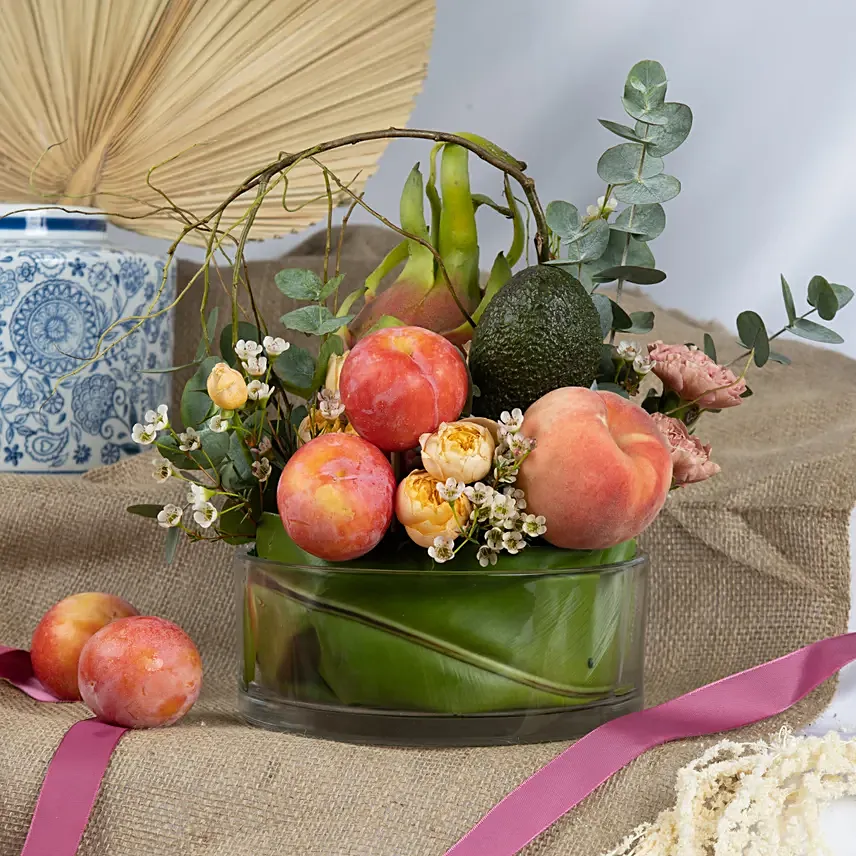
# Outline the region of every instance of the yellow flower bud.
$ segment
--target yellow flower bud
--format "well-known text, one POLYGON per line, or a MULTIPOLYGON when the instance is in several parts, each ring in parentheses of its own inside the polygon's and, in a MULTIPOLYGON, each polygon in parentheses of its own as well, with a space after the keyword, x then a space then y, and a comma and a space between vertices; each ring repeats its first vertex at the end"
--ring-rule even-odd
POLYGON ((439 534, 454 538, 461 533, 459 526, 467 526, 472 505, 464 494, 454 504, 454 513, 451 505, 440 497, 437 491, 437 479, 423 470, 412 471, 399 485, 396 494, 396 517, 404 526, 409 537, 421 547, 430 547, 439 534))
POLYGON ((228 366, 224 361, 214 366, 207 380, 207 389, 209 397, 219 409, 230 411, 239 409, 246 403, 248 396, 248 391, 246 383, 240 372, 228 366))
POLYGON ((347 349, 342 355, 331 354, 328 362, 325 383, 325 388, 332 392, 337 392, 339 388, 339 381, 341 373, 345 360, 349 353, 347 349))
POLYGON ((459 421, 450 423, 442 423, 435 434, 425 434, 420 438, 423 465, 426 471, 437 480, 445 481, 449 478, 468 484, 478 481, 487 475, 492 469, 495 443, 490 431, 484 425, 468 421, 459 421))

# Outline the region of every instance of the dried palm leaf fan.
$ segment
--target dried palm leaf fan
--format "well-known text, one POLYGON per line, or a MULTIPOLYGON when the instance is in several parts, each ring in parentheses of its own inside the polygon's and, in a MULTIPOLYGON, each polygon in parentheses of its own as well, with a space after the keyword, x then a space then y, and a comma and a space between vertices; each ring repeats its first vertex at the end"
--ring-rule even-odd
MULTIPOLYGON (((5 0, 0 38, 0 199, 31 202, 57 201, 103 208, 119 224, 156 237, 176 237, 175 213, 150 213, 165 201, 145 183, 149 169, 161 163, 151 179, 179 207, 201 215, 217 205, 258 166, 274 159, 282 149, 296 151, 320 141, 357 131, 404 123, 423 78, 433 24, 434 0, 128 0, 5 0)), ((323 177, 316 165, 306 161, 289 173, 289 214, 273 193, 255 220, 253 238, 269 237, 308 226, 326 213, 323 177)), ((323 160, 339 176, 359 176, 355 189, 371 174, 387 141, 380 140, 330 152, 323 160)))

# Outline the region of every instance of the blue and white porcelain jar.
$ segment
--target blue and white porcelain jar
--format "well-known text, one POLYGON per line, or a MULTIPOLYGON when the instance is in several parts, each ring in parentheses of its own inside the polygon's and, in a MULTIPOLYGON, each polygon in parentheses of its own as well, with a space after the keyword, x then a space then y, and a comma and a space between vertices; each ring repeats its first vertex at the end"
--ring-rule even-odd
MULTIPOLYGON (((113 323, 126 317, 147 315, 163 280, 163 260, 116 246, 107 239, 106 217, 100 212, 71 214, 58 210, 29 210, 19 213, 24 206, 0 205, 0 472, 78 473, 140 451, 131 438, 131 429, 145 411, 169 400, 169 374, 148 372, 171 365, 173 346, 172 317, 170 312, 151 319, 102 358, 73 376, 66 377, 94 354, 100 335, 113 323)), ((175 293, 173 275, 156 302, 156 308, 168 305, 175 293)), ((123 322, 104 342, 114 341, 134 323, 123 322)))

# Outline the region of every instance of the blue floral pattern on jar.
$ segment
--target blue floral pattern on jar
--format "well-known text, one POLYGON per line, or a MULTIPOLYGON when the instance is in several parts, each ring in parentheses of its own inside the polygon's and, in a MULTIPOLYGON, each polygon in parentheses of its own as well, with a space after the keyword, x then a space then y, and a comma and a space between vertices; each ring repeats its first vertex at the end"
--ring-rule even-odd
MULTIPOLYGON (((170 374, 145 372, 170 366, 173 336, 170 314, 151 319, 97 362, 64 379, 93 355, 105 330, 124 317, 146 315, 151 298, 162 284, 163 261, 99 243, 58 244, 56 249, 41 249, 21 235, 14 244, 0 243, 0 472, 81 472, 100 464, 111 464, 140 450, 131 440, 131 429, 145 411, 169 400, 170 374)), ((157 306, 168 306, 175 288, 172 276, 157 306)), ((114 342, 130 328, 125 323, 106 336, 105 343, 114 342)))

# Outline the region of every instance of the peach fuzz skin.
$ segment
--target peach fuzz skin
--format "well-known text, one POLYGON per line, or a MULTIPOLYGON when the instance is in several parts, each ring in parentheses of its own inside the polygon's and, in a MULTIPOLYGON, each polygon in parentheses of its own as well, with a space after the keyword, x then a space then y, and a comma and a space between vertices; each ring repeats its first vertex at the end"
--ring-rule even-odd
POLYGON ((101 721, 132 728, 145 728, 171 725, 183 717, 197 700, 202 684, 202 665, 200 656, 193 641, 176 625, 162 618, 137 616, 118 620, 105 627, 88 641, 81 654, 78 673, 79 685, 83 701, 101 721))
POLYGON ((83 647, 93 635, 113 620, 137 615, 137 611, 129 603, 114 595, 93 592, 75 594, 54 605, 43 617, 34 631, 31 643, 31 659, 34 673, 41 683, 57 697, 69 701, 81 699, 78 687, 78 663, 83 647))
POLYGON ((451 422, 458 418, 466 402, 468 390, 468 374, 462 355, 454 346, 440 335, 419 327, 385 328, 362 339, 349 354, 342 369, 339 388, 348 419, 359 435, 385 451, 405 451, 417 446, 421 434, 434 432, 441 422, 451 422))
POLYGON ((653 420, 642 408, 611 392, 597 392, 577 387, 567 387, 550 392, 534 403, 525 413, 522 433, 537 440, 536 448, 522 464, 517 485, 527 493, 527 512, 546 516, 546 540, 557 547, 579 549, 605 549, 634 537, 651 524, 663 506, 671 486, 672 464, 667 444, 653 420))
POLYGON ((346 561, 363 555, 375 547, 386 533, 392 518, 396 482, 390 462, 375 446, 362 438, 346 434, 328 434, 317 437, 298 449, 284 468, 277 487, 277 505, 286 532, 299 547, 315 556, 330 561, 346 561))

